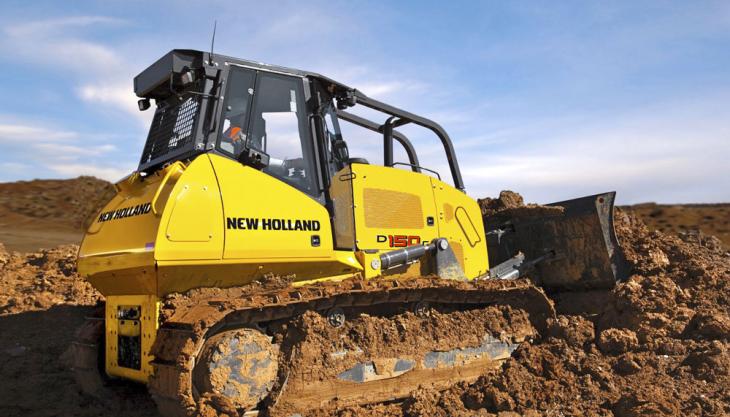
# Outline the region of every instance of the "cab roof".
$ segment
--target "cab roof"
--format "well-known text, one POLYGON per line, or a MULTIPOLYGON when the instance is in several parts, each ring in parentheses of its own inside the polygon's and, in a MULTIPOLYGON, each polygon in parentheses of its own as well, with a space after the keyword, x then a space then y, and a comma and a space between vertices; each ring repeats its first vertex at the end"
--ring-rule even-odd
POLYGON ((166 54, 135 77, 134 82, 135 95, 142 98, 158 98, 160 86, 168 81, 171 73, 181 73, 185 67, 192 69, 211 67, 210 62, 220 67, 226 63, 238 65, 264 71, 280 73, 319 80, 319 81, 337 91, 354 91, 354 89, 344 84, 317 73, 242 59, 214 53, 211 60, 211 53, 202 51, 186 49, 174 49, 166 54))

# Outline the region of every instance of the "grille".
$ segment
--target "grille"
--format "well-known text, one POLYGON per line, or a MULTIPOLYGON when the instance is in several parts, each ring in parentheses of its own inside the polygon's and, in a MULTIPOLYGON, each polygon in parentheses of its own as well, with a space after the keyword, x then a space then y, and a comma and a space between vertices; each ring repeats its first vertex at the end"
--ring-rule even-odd
POLYGON ((394 229, 420 229, 424 227, 424 219, 421 201, 418 195, 402 192, 384 189, 370 188, 365 188, 363 194, 365 218, 365 226, 369 228, 394 229))
POLYGON ((199 110, 200 104, 198 99, 193 97, 189 97, 176 106, 158 110, 155 114, 151 126, 140 162, 141 165, 154 161, 170 153, 186 147, 193 144, 195 124, 199 110))

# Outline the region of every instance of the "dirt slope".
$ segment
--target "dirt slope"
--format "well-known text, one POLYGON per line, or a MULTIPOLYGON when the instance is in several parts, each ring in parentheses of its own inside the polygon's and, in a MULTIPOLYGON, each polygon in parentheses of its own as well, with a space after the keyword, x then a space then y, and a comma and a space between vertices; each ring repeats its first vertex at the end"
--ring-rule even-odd
POLYGON ((75 179, 61 180, 44 180, 22 181, 10 183, 0 183, 0 240, 8 249, 22 251, 35 251, 41 248, 51 248, 59 245, 80 242, 87 220, 98 212, 102 206, 114 196, 114 188, 110 183, 93 177, 80 177, 75 179))

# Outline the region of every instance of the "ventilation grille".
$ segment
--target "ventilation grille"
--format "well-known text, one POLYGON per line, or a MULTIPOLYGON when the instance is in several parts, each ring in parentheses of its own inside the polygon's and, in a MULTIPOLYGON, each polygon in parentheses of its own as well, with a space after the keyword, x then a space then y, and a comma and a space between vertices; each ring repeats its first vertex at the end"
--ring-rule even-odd
POLYGON ((140 162, 140 165, 144 165, 175 151, 182 149, 189 146, 193 143, 195 123, 199 112, 200 103, 197 98, 190 97, 185 100, 176 106, 158 110, 155 114, 148 136, 140 162))
POLYGON ((402 192, 383 189, 369 188, 365 188, 363 193, 365 221, 365 226, 369 228, 392 229, 422 229, 424 226, 424 218, 421 201, 418 195, 402 192))

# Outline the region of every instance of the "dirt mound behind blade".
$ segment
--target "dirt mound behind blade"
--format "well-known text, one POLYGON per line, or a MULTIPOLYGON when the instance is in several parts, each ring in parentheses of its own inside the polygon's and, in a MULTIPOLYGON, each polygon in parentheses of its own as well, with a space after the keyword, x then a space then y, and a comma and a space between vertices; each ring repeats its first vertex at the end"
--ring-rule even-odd
POLYGON ((553 294, 558 311, 564 313, 551 326, 543 339, 520 347, 501 370, 487 371, 476 383, 459 385, 442 392, 420 390, 400 405, 343 411, 339 415, 438 416, 569 416, 724 416, 730 414, 730 323, 728 307, 730 303, 730 256, 688 235, 682 238, 649 231, 637 217, 616 210, 616 229, 632 269, 631 277, 611 291, 564 294, 553 294))
POLYGON ((696 235, 701 240, 716 240, 713 244, 719 244, 726 251, 730 251, 730 204, 676 204, 670 205, 650 203, 643 203, 621 208, 635 214, 643 220, 650 229, 656 230, 666 233, 674 233, 678 234, 685 233, 696 235), (712 235, 720 239, 713 239, 712 235))

